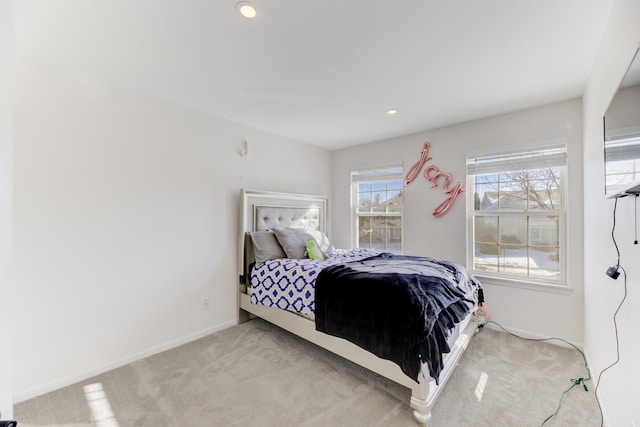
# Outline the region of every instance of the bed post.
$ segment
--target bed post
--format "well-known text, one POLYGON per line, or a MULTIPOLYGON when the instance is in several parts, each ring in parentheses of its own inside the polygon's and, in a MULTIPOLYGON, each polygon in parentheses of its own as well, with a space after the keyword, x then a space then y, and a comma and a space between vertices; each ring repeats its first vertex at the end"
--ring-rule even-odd
POLYGON ((239 277, 238 284, 237 308, 238 312, 237 323, 239 325, 246 322, 250 320, 250 313, 247 311, 241 308, 241 301, 240 303, 241 294, 246 294, 246 286, 242 282, 243 277, 239 277))
POLYGON ((239 217, 240 230, 238 238, 238 269, 237 284, 238 288, 237 305, 238 312, 237 323, 239 325, 250 320, 250 313, 241 308, 240 299, 240 294, 246 294, 249 281, 248 274, 247 259, 253 259, 253 253, 252 244, 247 233, 249 231, 247 216, 247 191, 241 188, 240 201, 240 219, 239 217))
POLYGON ((419 383, 412 388, 412 394, 410 402, 410 405, 414 410, 413 414, 419 426, 426 427, 431 419, 431 409, 433 405, 433 400, 429 398, 429 386, 430 380, 428 368, 423 363, 419 376, 419 383))
POLYGON ((237 284, 238 288, 237 303, 237 308, 238 312, 237 323, 239 325, 246 322, 250 320, 251 313, 241 308, 241 304, 240 300, 242 294, 247 294, 247 285, 245 284, 246 278, 245 276, 239 276, 237 284))
POLYGON ((246 311, 239 307, 238 308, 238 319, 237 324, 239 325, 246 322, 250 320, 250 313, 246 311))

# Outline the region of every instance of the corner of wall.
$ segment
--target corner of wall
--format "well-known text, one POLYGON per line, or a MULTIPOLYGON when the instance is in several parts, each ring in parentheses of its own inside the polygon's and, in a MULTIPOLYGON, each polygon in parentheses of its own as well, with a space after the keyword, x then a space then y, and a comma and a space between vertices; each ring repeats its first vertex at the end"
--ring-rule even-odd
POLYGON ((13 33, 14 29, 14 0, 0 1, 0 91, 1 95, 0 100, 0 300, 3 304, 3 310, 0 310, 0 372, 0 411, 4 417, 12 417, 12 339, 11 330, 10 311, 4 309, 5 305, 11 307, 11 282, 10 278, 12 237, 11 235, 12 189, 12 109, 13 105, 12 84, 13 33))

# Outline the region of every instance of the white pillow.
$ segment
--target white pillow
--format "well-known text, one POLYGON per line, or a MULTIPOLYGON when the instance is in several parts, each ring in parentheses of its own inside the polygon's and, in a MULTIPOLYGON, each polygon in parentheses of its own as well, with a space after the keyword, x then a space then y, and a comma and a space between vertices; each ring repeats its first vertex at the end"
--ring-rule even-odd
POLYGON ((327 253, 335 251, 335 247, 332 244, 329 239, 322 231, 316 230, 304 230, 308 233, 315 239, 322 252, 326 255, 327 253))

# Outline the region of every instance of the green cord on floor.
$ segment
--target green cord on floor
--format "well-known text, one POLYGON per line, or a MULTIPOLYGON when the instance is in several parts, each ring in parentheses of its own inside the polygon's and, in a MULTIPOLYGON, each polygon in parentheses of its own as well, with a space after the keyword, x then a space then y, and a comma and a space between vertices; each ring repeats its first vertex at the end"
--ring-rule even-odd
POLYGON ((522 340, 533 341, 540 341, 559 340, 569 345, 581 354, 587 374, 587 378, 580 377, 579 379, 571 379, 572 385, 563 392, 559 400, 557 408, 555 412, 549 416, 542 422, 541 427, 545 425, 545 423, 557 415, 561 407, 564 396, 575 387, 581 384, 586 393, 588 390, 585 381, 591 380, 591 375, 584 352, 577 347, 577 346, 570 342, 561 338, 543 338, 539 339, 531 338, 525 338, 511 332, 506 329, 501 325, 494 321, 487 320, 482 326, 490 323, 494 324, 510 335, 522 340))
POLYGON ((561 405, 565 395, 575 387, 581 383, 582 383, 585 392, 588 392, 588 389, 586 385, 585 380, 584 378, 580 378, 577 380, 571 379, 573 385, 563 392, 559 401, 556 411, 548 417, 542 422, 541 426, 545 426, 543 425, 552 418, 557 415, 561 407, 561 405))

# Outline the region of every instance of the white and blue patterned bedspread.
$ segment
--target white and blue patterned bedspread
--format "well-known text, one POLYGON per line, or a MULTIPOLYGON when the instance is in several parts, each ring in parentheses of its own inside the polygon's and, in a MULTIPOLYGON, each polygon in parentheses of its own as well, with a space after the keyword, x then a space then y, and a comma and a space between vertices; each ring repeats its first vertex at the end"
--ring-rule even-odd
POLYGON ((354 249, 350 250, 337 250, 328 254, 324 260, 316 261, 309 259, 278 259, 256 264, 251 272, 250 284, 248 291, 251 303, 278 308, 313 317, 315 310, 315 281, 317 276, 322 269, 331 265, 352 261, 360 260, 378 254, 378 252, 365 249, 354 249))

